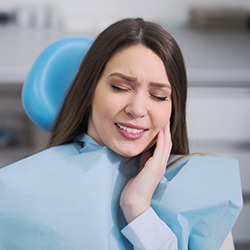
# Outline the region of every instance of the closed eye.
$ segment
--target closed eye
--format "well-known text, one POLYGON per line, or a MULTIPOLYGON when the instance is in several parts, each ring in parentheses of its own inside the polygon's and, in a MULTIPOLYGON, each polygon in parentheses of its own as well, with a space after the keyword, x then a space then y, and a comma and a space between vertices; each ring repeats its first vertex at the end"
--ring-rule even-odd
POLYGON ((122 87, 112 84, 111 83, 111 87, 114 91, 119 92, 125 92, 129 90, 130 89, 122 87))
POLYGON ((150 93, 150 97, 154 99, 156 101, 160 101, 158 102, 164 101, 168 101, 168 97, 166 96, 159 96, 151 94, 150 93))

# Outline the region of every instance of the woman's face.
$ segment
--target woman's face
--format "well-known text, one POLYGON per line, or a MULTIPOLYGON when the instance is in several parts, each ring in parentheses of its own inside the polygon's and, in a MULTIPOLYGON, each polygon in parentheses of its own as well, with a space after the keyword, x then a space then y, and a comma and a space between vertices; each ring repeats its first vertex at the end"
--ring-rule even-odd
POLYGON ((138 155, 153 144, 159 131, 168 125, 171 113, 171 86, 163 63, 159 57, 151 50, 141 45, 135 45, 124 49, 114 55, 106 65, 105 69, 98 82, 94 95, 87 133, 98 143, 106 146, 117 153, 125 157, 132 157, 138 155))

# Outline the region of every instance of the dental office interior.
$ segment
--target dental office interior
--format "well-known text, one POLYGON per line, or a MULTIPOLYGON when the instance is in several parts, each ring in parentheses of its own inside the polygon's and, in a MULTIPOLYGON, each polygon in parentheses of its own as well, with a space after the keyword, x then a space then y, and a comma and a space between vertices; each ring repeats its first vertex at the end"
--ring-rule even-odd
POLYGON ((67 37, 85 37, 94 39, 99 32, 116 20, 127 17, 140 17, 160 23, 176 38, 182 50, 187 68, 189 86, 188 91, 187 116, 188 132, 191 152, 201 152, 234 157, 239 161, 244 203, 243 209, 232 231, 234 243, 236 250, 246 250, 250 248, 250 113, 250 2, 246 0, 155 0, 135 0, 131 1, 109 0, 105 1, 97 0, 90 1, 82 0, 35 0, 1 0, 0 5, 0 168, 41 150, 45 145, 48 134, 37 127, 29 120, 22 107, 21 94, 23 84, 32 65, 38 56, 46 47, 54 42, 67 37))

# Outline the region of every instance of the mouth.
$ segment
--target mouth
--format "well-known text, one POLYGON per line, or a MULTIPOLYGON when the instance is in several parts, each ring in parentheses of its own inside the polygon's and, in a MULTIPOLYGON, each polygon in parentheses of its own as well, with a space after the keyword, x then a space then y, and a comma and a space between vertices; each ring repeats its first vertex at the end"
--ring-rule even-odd
POLYGON ((140 126, 130 125, 132 124, 119 123, 115 123, 116 126, 120 134, 125 137, 129 139, 138 139, 142 137, 145 131, 149 130, 140 126))

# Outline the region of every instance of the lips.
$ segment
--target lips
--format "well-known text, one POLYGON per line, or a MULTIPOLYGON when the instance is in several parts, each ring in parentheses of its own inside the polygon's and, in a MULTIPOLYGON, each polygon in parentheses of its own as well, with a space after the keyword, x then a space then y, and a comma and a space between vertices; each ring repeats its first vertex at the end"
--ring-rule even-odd
POLYGON ((136 134, 141 133, 145 130, 142 129, 139 129, 127 127, 120 124, 116 124, 119 128, 130 133, 136 134))
POLYGON ((127 138, 130 139, 138 139, 142 137, 145 131, 149 130, 145 128, 140 126, 137 126, 125 123, 115 123, 116 127, 117 127, 119 132, 122 136, 127 138))

